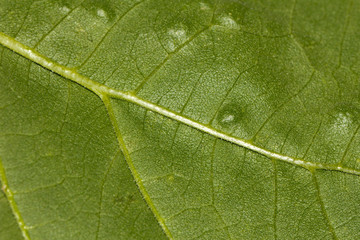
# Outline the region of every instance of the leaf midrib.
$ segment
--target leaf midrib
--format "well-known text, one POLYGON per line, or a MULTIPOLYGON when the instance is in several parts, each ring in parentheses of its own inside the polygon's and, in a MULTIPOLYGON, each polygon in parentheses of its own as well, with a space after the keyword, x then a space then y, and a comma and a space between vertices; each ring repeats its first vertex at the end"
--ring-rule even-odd
MULTIPOLYGON (((115 131, 119 144, 120 148, 125 156, 126 161, 137 184, 145 200, 169 239, 173 239, 169 230, 166 225, 164 220, 160 215, 153 203, 143 184, 139 174, 133 164, 130 155, 127 150, 123 140, 110 102, 110 98, 120 99, 140 106, 150 111, 155 112, 215 137, 248 149, 272 159, 283 161, 306 169, 313 173, 315 170, 321 170, 336 171, 360 176, 360 170, 343 167, 339 165, 315 163, 301 159, 280 154, 257 146, 252 143, 226 133, 185 116, 181 114, 165 108, 143 99, 131 92, 126 92, 114 89, 94 81, 76 72, 75 70, 59 64, 55 62, 51 59, 39 53, 33 49, 19 42, 13 38, 1 32, 0 33, 0 44, 31 61, 76 83, 84 87, 93 92, 100 97, 107 109, 110 119, 115 131)), ((19 211, 15 212, 14 206, 18 209, 14 201, 13 211, 15 215, 19 211)), ((20 228, 22 223, 18 221, 20 228)))
POLYGON ((143 99, 133 93, 114 89, 90 79, 76 72, 75 70, 59 64, 47 57, 41 54, 11 37, 1 32, 0 33, 0 44, 6 47, 31 61, 36 63, 47 69, 60 75, 84 87, 93 92, 103 100, 110 97, 127 101, 159 114, 177 121, 213 136, 224 140, 253 151, 272 159, 276 159, 285 162, 304 168, 310 171, 319 170, 324 170, 337 171, 360 176, 360 170, 344 167, 334 164, 329 164, 315 163, 277 153, 257 146, 250 142, 228 134, 209 125, 204 124, 181 114, 168 109, 143 99))

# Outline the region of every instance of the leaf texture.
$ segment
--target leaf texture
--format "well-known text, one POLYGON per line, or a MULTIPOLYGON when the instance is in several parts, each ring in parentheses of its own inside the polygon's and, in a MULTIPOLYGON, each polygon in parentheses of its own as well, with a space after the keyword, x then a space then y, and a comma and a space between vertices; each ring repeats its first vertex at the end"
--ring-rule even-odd
POLYGON ((6 197, 4 193, 1 192, 0 199, 0 211, 1 215, 0 222, 0 239, 23 239, 20 232, 19 227, 13 216, 12 212, 6 197))
MULTIPOLYGON (((0 234, 20 233, 28 239, 333 239, 359 239, 360 193, 360 67, 360 3, 356 1, 237 1, 233 0, 203 1, 150 0, 146 1, 68 1, 10 1, 0 0, 0 139, 1 177, 3 185, 12 192, 6 195, 20 227, 20 231, 11 224, 0 228, 0 234)), ((3 196, 0 200, 1 218, 8 219, 10 211, 3 196)))

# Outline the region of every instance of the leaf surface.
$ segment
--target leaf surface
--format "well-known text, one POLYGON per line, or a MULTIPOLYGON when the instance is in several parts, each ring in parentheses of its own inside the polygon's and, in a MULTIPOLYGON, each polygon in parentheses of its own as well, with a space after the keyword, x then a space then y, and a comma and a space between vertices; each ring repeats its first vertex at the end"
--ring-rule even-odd
POLYGON ((2 191, 0 194, 0 211, 1 215, 0 222, 0 239, 4 239, 15 240, 22 239, 22 237, 21 232, 17 223, 12 213, 11 208, 4 193, 2 191))
POLYGON ((11 1, 0 0, 0 41, 1 45, 0 74, 0 138, 1 176, 15 201, 9 201, 12 209, 16 208, 23 221, 22 234, 32 239, 289 239, 359 239, 360 111, 360 34, 360 4, 355 1, 139 1, 11 1))

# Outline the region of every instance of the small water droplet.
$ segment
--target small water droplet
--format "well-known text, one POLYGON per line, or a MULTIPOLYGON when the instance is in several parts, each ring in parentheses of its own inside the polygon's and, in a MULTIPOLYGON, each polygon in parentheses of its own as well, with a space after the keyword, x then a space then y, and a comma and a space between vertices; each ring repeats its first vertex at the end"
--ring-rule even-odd
POLYGON ((170 34, 171 36, 179 41, 184 41, 186 38, 186 31, 183 29, 170 29, 168 32, 169 36, 170 34))
POLYGON ((176 29, 172 29, 168 30, 169 40, 167 44, 167 46, 170 51, 174 51, 175 50, 177 46, 185 42, 187 38, 187 36, 186 32, 184 28, 174 28, 176 29))
POLYGON ((229 15, 230 16, 224 16, 220 18, 220 23, 225 27, 232 29, 239 29, 239 26, 233 18, 229 15))
POLYGON ((341 104, 336 107, 331 114, 333 117, 331 128, 332 132, 335 132, 339 134, 347 133, 349 131, 354 127, 355 123, 359 119, 360 115, 360 110, 355 106, 351 103, 349 104, 341 104))
POLYGON ((230 122, 234 121, 235 117, 235 116, 230 114, 226 114, 222 117, 224 118, 220 121, 223 123, 230 123, 230 122))
POLYGON ((106 12, 102 9, 98 9, 97 12, 97 16, 101 17, 102 18, 107 18, 107 16, 106 12))
POLYGON ((234 104, 230 104, 225 106, 218 112, 217 119, 218 123, 224 127, 228 127, 235 124, 239 123, 242 118, 244 114, 244 110, 241 106, 234 104))
POLYGON ((352 117, 350 113, 347 112, 343 113, 341 112, 337 114, 334 125, 335 128, 344 129, 342 128, 347 128, 351 125, 353 121, 352 122, 352 117))
POLYGON ((70 12, 70 8, 69 8, 66 6, 62 6, 61 8, 60 6, 60 11, 64 13, 66 13, 70 12))
POLYGON ((115 19, 116 15, 116 9, 113 4, 113 3, 107 0, 103 0, 101 1, 86 1, 82 3, 82 6, 90 13, 96 17, 106 21, 107 22, 111 22, 115 19))

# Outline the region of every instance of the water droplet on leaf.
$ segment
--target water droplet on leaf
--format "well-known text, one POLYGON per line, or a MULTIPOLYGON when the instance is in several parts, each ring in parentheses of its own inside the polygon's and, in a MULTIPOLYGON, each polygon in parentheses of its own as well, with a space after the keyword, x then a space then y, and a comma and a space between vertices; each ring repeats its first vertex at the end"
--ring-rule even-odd
POLYGON ((228 127, 236 124, 240 122, 244 115, 244 110, 240 105, 234 104, 227 104, 229 105, 225 105, 219 112, 217 116, 217 119, 218 123, 224 127, 228 127))
POLYGON ((332 131, 338 133, 345 133, 351 130, 352 127, 354 127, 356 121, 359 121, 360 117, 360 109, 356 107, 353 103, 343 103, 339 105, 332 111, 331 115, 333 118, 331 128, 332 131))
POLYGON ((176 29, 171 29, 168 31, 169 35, 170 35, 174 38, 175 38, 180 41, 184 41, 182 40, 186 39, 186 31, 184 29, 180 29, 174 30, 176 29))
POLYGON ((66 6, 62 6, 61 8, 60 6, 60 11, 64 13, 67 13, 71 10, 66 6))
POLYGON ((186 41, 187 37, 187 36, 186 32, 184 28, 175 28, 168 30, 168 32, 169 40, 167 46, 170 50, 170 51, 174 51, 178 46, 186 41))
POLYGON ((58 4, 59 8, 58 8, 60 12, 65 13, 65 14, 70 12, 70 11, 76 7, 76 3, 75 5, 74 1, 68 0, 54 0, 54 2, 56 2, 58 4))
POLYGON ((334 125, 335 128, 341 128, 341 129, 349 127, 352 123, 352 117, 350 113, 348 112, 342 113, 344 112, 341 112, 337 114, 334 125))
POLYGON ((221 122, 224 123, 230 123, 235 120, 235 116, 230 114, 225 114, 222 119, 221 122))
POLYGON ((102 9, 98 9, 97 12, 97 16, 101 17, 102 18, 107 18, 107 16, 106 12, 102 9))
POLYGON ((116 15, 115 9, 116 9, 111 2, 105 0, 101 1, 96 0, 90 0, 83 3, 82 2, 82 6, 86 9, 93 15, 98 18, 104 19, 107 21, 112 21, 115 19, 116 15))
POLYGON ((220 21, 221 25, 230 29, 239 29, 239 26, 235 20, 230 16, 224 16, 220 18, 220 21))

